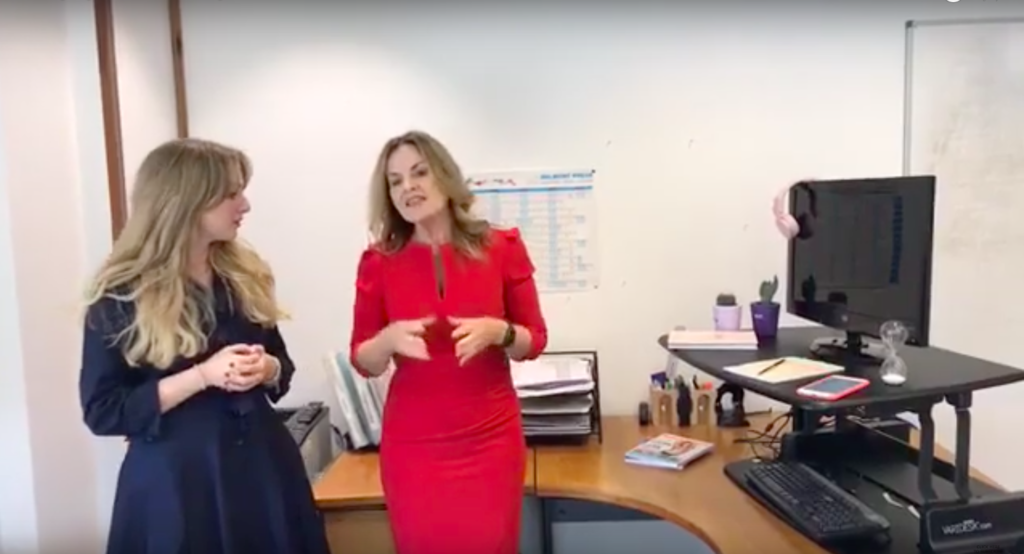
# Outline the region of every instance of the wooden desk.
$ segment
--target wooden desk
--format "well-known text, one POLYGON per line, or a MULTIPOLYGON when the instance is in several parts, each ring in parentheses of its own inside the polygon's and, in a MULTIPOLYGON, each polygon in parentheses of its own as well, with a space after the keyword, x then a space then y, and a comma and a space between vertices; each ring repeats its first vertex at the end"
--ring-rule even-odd
MULTIPOLYGON (((746 429, 731 430, 696 425, 686 429, 683 435, 716 443, 714 452, 680 472, 629 465, 623 461, 624 453, 643 440, 664 431, 676 432, 680 430, 639 427, 633 417, 610 417, 604 419, 604 443, 580 447, 543 447, 536 450, 536 495, 543 497, 557 497, 604 502, 641 511, 678 525, 694 534, 715 551, 724 554, 827 554, 825 551, 779 520, 731 482, 722 471, 725 463, 753 456, 748 444, 733 444, 733 439, 746 436, 746 429)), ((754 416, 751 423, 762 429, 773 418, 766 416, 754 416)))
MULTIPOLYGON (((525 493, 550 498, 568 498, 606 503, 637 510, 676 524, 692 533, 720 554, 828 554, 823 550, 781 521, 733 484, 722 471, 725 464, 752 456, 749 444, 734 444, 734 439, 745 435, 745 429, 728 430, 715 427, 692 426, 685 431, 686 435, 716 443, 716 451, 680 472, 628 465, 623 460, 624 453, 643 440, 664 430, 656 427, 639 428, 634 417, 605 417, 602 443, 593 442, 585 446, 546 446, 530 449, 524 483, 525 493)), ((387 520, 375 454, 343 454, 314 486, 315 497, 324 517, 332 552, 350 554, 381 554, 394 552, 387 520)), ((761 415, 750 418, 753 428, 763 428, 774 416, 761 415)), ((950 461, 949 452, 937 447, 936 457, 950 461)), ((979 479, 991 481, 975 473, 979 479)))
MULTIPOLYGON (((377 554, 394 553, 394 548, 385 507, 379 469, 379 459, 377 453, 355 454, 347 453, 340 456, 314 485, 314 496, 319 509, 323 512, 328 539, 332 553, 357 554, 377 554)), ((527 454, 527 465, 524 477, 524 492, 529 495, 535 493, 535 454, 531 448, 527 454)))

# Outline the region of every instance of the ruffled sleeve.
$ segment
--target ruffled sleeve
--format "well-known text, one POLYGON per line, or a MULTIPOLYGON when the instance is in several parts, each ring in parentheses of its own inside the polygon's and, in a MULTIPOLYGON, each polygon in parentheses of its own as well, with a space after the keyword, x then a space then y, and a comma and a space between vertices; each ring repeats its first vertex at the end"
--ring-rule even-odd
POLYGON ((350 361, 352 365, 362 376, 372 376, 358 365, 356 358, 356 352, 359 345, 373 337, 388 325, 385 308, 383 290, 383 266, 385 262, 384 255, 376 249, 371 248, 363 251, 357 270, 352 330, 350 345, 350 361))
POLYGON ((162 417, 158 388, 159 379, 145 375, 144 370, 130 367, 116 341, 117 337, 130 323, 133 316, 133 309, 130 303, 107 297, 100 300, 89 308, 84 327, 82 358, 79 380, 79 390, 84 422, 92 433, 99 436, 117 436, 155 438, 159 434, 162 417))
POLYGON ((510 321, 527 329, 531 337, 531 346, 524 359, 533 359, 539 356, 547 346, 548 334, 546 323, 541 310, 538 291, 534 278, 535 269, 518 229, 514 228, 509 230, 499 231, 503 254, 502 258, 505 308, 510 321))

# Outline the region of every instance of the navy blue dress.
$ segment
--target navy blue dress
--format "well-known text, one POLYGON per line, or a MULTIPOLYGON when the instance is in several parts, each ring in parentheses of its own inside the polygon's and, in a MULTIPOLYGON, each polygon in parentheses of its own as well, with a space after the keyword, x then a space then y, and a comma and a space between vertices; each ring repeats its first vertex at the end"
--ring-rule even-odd
POLYGON ((80 392, 85 423, 96 436, 125 436, 129 444, 119 475, 107 550, 107 554, 329 554, 322 520, 316 508, 299 450, 271 405, 286 393, 295 370, 278 328, 266 329, 248 321, 241 311, 235 309, 227 286, 217 279, 210 302, 215 320, 208 325, 208 351, 192 359, 178 359, 167 372, 150 367, 130 368, 113 339, 131 319, 133 304, 106 297, 89 308, 85 327, 80 392), (282 362, 277 388, 259 386, 245 393, 231 393, 214 388, 201 392, 161 416, 156 383, 164 376, 184 370, 209 357, 223 347, 235 343, 260 344, 282 362))

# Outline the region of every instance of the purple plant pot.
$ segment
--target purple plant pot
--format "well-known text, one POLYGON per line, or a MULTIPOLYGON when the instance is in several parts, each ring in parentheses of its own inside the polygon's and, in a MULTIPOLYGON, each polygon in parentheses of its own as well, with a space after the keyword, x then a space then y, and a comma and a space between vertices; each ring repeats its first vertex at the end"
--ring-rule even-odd
POLYGON ((780 304, 774 302, 770 303, 755 302, 751 304, 751 316, 753 328, 755 334, 759 340, 768 339, 774 339, 777 335, 780 310, 780 304))

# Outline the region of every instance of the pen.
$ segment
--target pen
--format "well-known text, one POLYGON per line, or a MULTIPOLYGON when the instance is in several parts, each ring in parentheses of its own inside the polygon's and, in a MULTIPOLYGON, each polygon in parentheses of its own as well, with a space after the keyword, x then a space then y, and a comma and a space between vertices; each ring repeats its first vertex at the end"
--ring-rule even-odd
POLYGON ((766 367, 761 370, 757 373, 758 376, 766 374, 769 371, 780 365, 785 362, 785 357, 770 364, 766 367))

